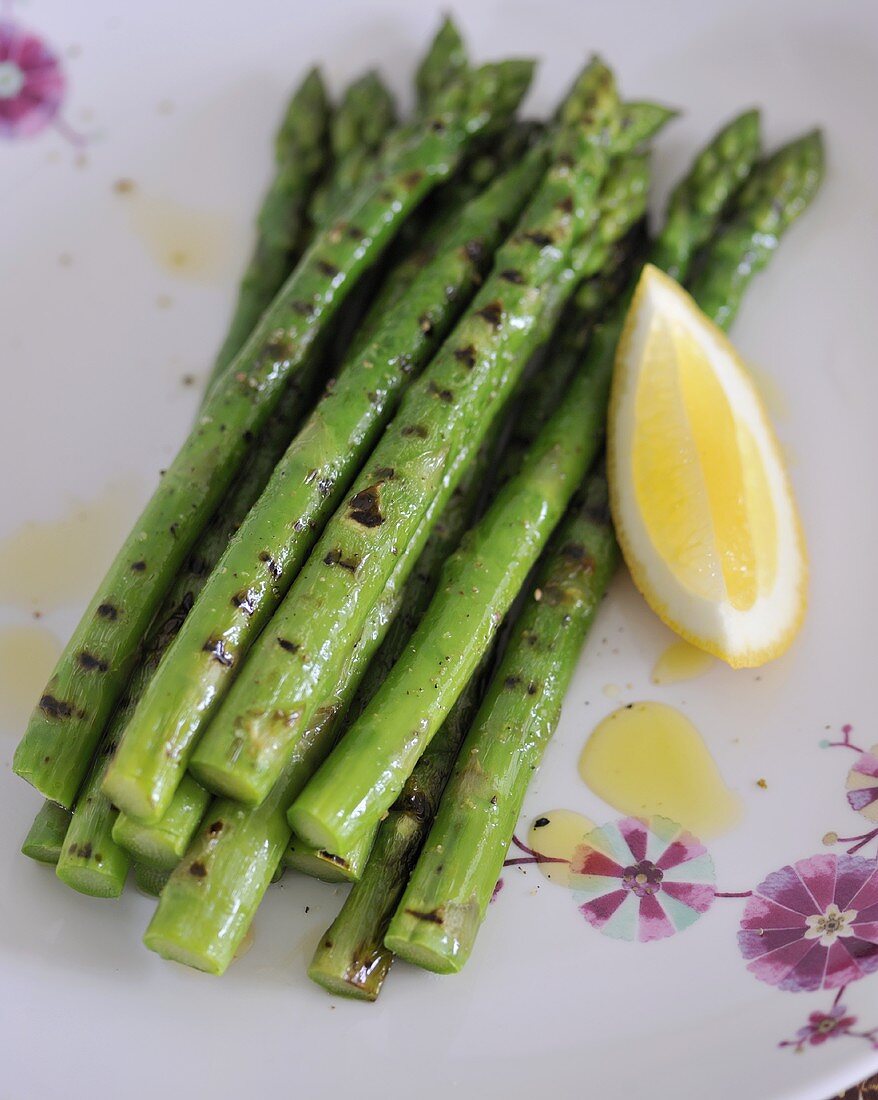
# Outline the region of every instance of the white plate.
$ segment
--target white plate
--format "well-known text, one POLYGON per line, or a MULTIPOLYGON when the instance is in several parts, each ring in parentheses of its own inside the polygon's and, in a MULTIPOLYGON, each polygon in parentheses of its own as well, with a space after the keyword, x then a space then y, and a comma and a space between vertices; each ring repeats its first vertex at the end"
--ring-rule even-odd
MULTIPOLYGON (((16 851, 39 799, 8 770, 19 729, 14 719, 27 669, 5 648, 0 807, 0 1096, 72 1097, 235 1096, 289 1088, 306 1097, 463 1094, 684 1098, 822 1099, 878 1068, 878 1051, 860 1034, 878 1026, 878 976, 849 984, 841 999, 852 1022, 798 1056, 780 1044, 833 1004, 834 989, 788 993, 749 973, 736 942, 746 900, 722 898, 689 930, 656 943, 632 943, 604 937, 583 920, 571 895, 531 870, 510 872, 465 973, 446 979, 398 966, 375 1007, 330 999, 303 977, 307 956, 340 902, 340 891, 289 876, 256 917, 255 946, 221 981, 163 963, 138 944, 152 904, 132 891, 116 904, 78 897, 16 851)), ((395 0, 303 4, 154 0, 146 5, 35 0, 8 13, 59 51, 68 80, 58 123, 33 136, 0 141, 3 399, 3 534, 40 520, 46 559, 32 561, 17 595, 11 570, 1 577, 3 638, 20 638, 23 625, 64 639, 121 535, 188 426, 198 399, 183 375, 202 377, 221 336, 248 241, 248 223, 269 172, 269 143, 285 94, 307 63, 322 58, 334 87, 376 62, 404 97, 412 64, 438 21, 436 6, 395 0), (187 253, 179 271, 156 260, 169 246, 187 253), (53 522, 79 509, 87 516, 58 530, 53 522), (120 178, 135 181, 135 194, 113 191, 120 178)), ((624 685, 620 701, 654 697, 679 706, 695 721, 745 811, 739 826, 709 844, 720 892, 750 891, 772 871, 818 854, 834 865, 846 845, 823 846, 824 833, 859 834, 872 827, 846 803, 845 779, 856 753, 819 746, 848 722, 863 747, 873 741, 878 372, 875 361, 878 8, 869 0, 610 4, 473 0, 455 6, 478 57, 533 51, 544 59, 531 103, 547 111, 588 52, 598 47, 616 67, 626 92, 679 104, 687 113, 660 141, 655 163, 661 191, 715 126, 746 104, 763 104, 767 138, 774 144, 819 121, 826 129, 830 162, 825 190, 749 295, 733 335, 784 397, 779 431, 790 452, 814 573, 810 614, 791 654, 757 674, 719 668, 690 683, 656 688, 648 673, 669 637, 623 580, 617 583, 587 647, 556 738, 526 800, 525 817, 564 805, 604 822, 619 817, 578 779, 574 762, 593 723, 615 706, 603 685, 624 685)))

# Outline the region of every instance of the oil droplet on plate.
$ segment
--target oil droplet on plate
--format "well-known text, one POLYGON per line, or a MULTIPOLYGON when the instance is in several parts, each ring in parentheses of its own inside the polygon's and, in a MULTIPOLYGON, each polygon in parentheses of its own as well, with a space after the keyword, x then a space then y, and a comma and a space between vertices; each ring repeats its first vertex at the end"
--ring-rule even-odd
POLYGON ((598 724, 587 741, 579 760, 580 776, 593 792, 617 810, 627 815, 643 817, 658 815, 671 819, 701 838, 715 836, 737 823, 741 810, 739 800, 726 786, 699 732, 687 718, 674 708, 661 703, 641 702, 616 710, 598 724))
POLYGON ((76 504, 57 520, 28 522, 0 542, 0 602, 30 610, 37 608, 43 611, 71 602, 78 602, 91 596, 136 515, 143 493, 139 480, 128 479, 110 484, 93 502, 76 504))
MULTIPOLYGON (((569 861, 587 834, 596 828, 595 823, 582 814, 567 809, 556 809, 538 815, 531 824, 528 836, 528 847, 542 855, 569 861)), ((536 865, 546 879, 558 885, 568 886, 570 881, 570 869, 567 863, 536 863, 536 865)))
POLYGON ((180 204, 170 200, 151 197, 136 192, 126 195, 132 226, 151 255, 162 268, 173 275, 201 283, 223 282, 234 269, 237 260, 239 233, 229 217, 180 204))
POLYGON ((602 687, 603 694, 610 699, 618 699, 621 693, 621 689, 620 685, 613 683, 607 683, 602 687))
POLYGON ((716 663, 716 659, 711 655, 682 639, 678 639, 667 647, 657 660, 653 668, 651 676, 652 682, 656 684, 669 684, 692 679, 702 675, 716 663))
POLYGON ((51 673, 61 651, 61 644, 54 634, 42 626, 28 625, 0 627, 0 726, 3 732, 20 734, 51 673))

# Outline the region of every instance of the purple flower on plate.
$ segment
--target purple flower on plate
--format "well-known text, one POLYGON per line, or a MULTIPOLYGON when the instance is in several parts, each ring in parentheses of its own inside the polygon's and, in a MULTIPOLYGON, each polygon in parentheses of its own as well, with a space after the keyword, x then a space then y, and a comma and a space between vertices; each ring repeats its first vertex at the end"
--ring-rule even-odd
POLYGON ((748 969, 758 978, 781 989, 794 992, 838 988, 878 969, 878 864, 857 856, 820 854, 774 871, 757 887, 745 907, 738 935, 740 951, 749 962, 748 969))
POLYGON ((570 884, 585 920, 607 936, 644 942, 665 938, 685 929, 709 909, 715 899, 713 863, 703 845, 674 822, 659 816, 645 821, 631 817, 591 830, 575 851, 571 864, 570 884))
POLYGON ((872 822, 878 822, 878 746, 874 746, 868 751, 863 751, 849 772, 846 783, 847 791, 847 799, 851 807, 872 822))
POLYGON ((65 80, 59 59, 41 39, 8 21, 0 21, 0 136, 8 138, 32 136, 52 122, 59 110, 64 96, 65 80))
POLYGON ((806 1024, 796 1032, 795 1045, 819 1045, 831 1038, 837 1037, 850 1031, 857 1021, 857 1017, 845 1015, 847 1009, 842 1005, 836 1003, 828 1013, 817 1011, 811 1013, 806 1024))

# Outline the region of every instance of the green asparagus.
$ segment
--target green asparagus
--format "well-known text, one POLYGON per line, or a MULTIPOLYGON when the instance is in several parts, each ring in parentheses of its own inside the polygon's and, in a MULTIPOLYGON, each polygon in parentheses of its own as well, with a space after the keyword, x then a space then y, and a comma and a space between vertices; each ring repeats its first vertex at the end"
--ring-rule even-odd
POLYGON ((314 193, 310 208, 310 215, 315 225, 326 225, 343 206, 375 161, 375 157, 395 120, 395 105, 391 94, 376 71, 370 71, 350 85, 329 124, 329 142, 334 162, 333 170, 314 193))
MULTIPOLYGON (((70 842, 60 860, 59 877, 73 888, 101 897, 117 897, 122 891, 130 860, 113 835, 118 811, 100 788, 121 734, 163 654, 182 625, 204 583, 255 500, 259 496, 301 418, 303 407, 311 403, 309 372, 304 372, 301 389, 292 387, 286 391, 254 443, 249 458, 175 580, 143 647, 144 655, 102 738, 101 747, 78 796, 70 842)), ((199 799, 190 797, 188 784, 180 797, 172 800, 167 811, 176 837, 190 836, 200 822, 199 799)), ((343 120, 349 107, 346 100, 336 114, 343 120)), ((345 162, 341 154, 335 168, 342 169, 345 162)))
POLYGON ((368 313, 353 336, 346 358, 350 363, 362 355, 378 329, 395 309, 424 269, 444 247, 449 233, 460 220, 461 208, 479 196, 496 178, 518 162, 537 141, 542 129, 526 122, 517 122, 495 141, 490 151, 485 151, 464 166, 460 173, 438 190, 428 216, 421 222, 416 218, 407 223, 403 233, 412 232, 412 240, 402 250, 402 255, 378 287, 368 313))
POLYGON ((479 702, 481 679, 477 673, 456 702, 439 731, 407 780, 399 797, 378 830, 374 845, 363 875, 354 885, 336 919, 321 939, 308 970, 309 977, 332 993, 372 1001, 377 998, 392 961, 392 956, 383 943, 385 933, 430 825, 446 781, 479 702))
POLYGON ((622 104, 618 134, 614 143, 614 150, 617 155, 633 152, 651 139, 666 125, 679 115, 677 110, 649 101, 627 101, 622 104))
POLYGON ((262 314, 282 285, 306 243, 307 207, 316 181, 328 160, 327 126, 330 118, 330 109, 323 81, 318 69, 312 69, 293 96, 275 141, 276 175, 264 200, 257 219, 257 240, 254 253, 241 282, 238 299, 228 332, 214 365, 208 384, 208 389, 238 354, 262 314))
POLYGON ((418 106, 422 112, 427 111, 431 103, 451 84, 465 74, 468 68, 468 60, 464 43, 456 26, 450 17, 445 17, 415 75, 415 84, 418 106))
POLYGON ((176 572, 243 461, 249 443, 276 406, 284 389, 296 379, 323 333, 363 272, 377 260, 407 216, 457 165, 478 136, 503 125, 518 104, 533 71, 530 62, 514 61, 484 67, 443 94, 432 122, 410 138, 383 177, 360 189, 342 219, 319 233, 232 365, 214 385, 199 419, 114 562, 57 665, 15 755, 14 769, 47 796, 68 807, 72 804, 104 726, 133 665, 136 648, 176 572))
POLYGON ((528 782, 557 723, 563 698, 584 640, 619 557, 609 520, 605 481, 599 474, 588 481, 583 494, 560 526, 540 568, 525 611, 514 630, 505 655, 464 744, 426 844, 385 936, 386 949, 425 968, 446 972, 459 970, 466 960, 497 881, 528 782))
MULTIPOLYGON (((558 713, 603 582, 578 609, 567 606, 566 594, 576 590, 566 573, 577 556, 566 549, 584 542, 575 511, 559 532, 555 553, 547 555, 538 584, 542 599, 532 602, 516 629, 484 703, 461 752, 460 763, 446 791, 431 834, 384 940, 388 949, 424 967, 443 972, 459 971, 469 956, 505 856, 530 777, 557 722, 558 713), (519 694, 524 683, 538 685, 531 701, 519 694)), ((715 227, 731 196, 734 206, 732 224, 740 228, 734 236, 722 225, 704 249, 701 271, 689 285, 698 302, 721 325, 731 316, 723 301, 719 272, 725 271, 727 292, 739 301, 743 283, 737 270, 750 254, 753 239, 740 229, 749 217, 753 235, 773 210, 772 228, 779 236, 803 210, 817 189, 814 168, 820 151, 804 154, 796 142, 751 171, 744 187, 734 193, 741 177, 732 164, 715 163, 717 174, 729 180, 725 198, 717 202, 718 181, 702 178, 703 188, 687 188, 690 203, 713 205, 712 218, 688 217, 683 222, 701 241, 715 227), (732 239, 739 245, 737 264, 732 253, 732 239)), ((586 353, 591 364, 612 362, 618 331, 617 318, 597 332, 586 353)), ((664 232, 656 243, 652 256, 668 255, 664 232)), ((674 254, 686 256, 683 267, 690 263, 695 247, 685 246, 674 254)), ((669 218, 665 233, 679 233, 681 219, 669 218)), ((590 548, 595 564, 605 558, 590 548)), ((593 569, 589 579, 598 580, 598 569, 593 569)))
MULTIPOLYGON (((498 456, 499 445, 505 440, 505 414, 498 421, 451 497, 418 559, 416 567, 408 577, 400 601, 400 608, 389 627, 382 645, 370 663, 346 715, 347 726, 357 719, 377 692, 386 676, 405 649, 436 588, 443 564, 457 547, 464 532, 485 503, 485 484, 498 456)), ((343 851, 332 852, 310 845, 293 835, 284 860, 289 867, 328 881, 358 881, 369 857, 375 835, 374 831, 366 833, 343 851)))
MULTIPOLYGON (((97 781, 106 764, 106 756, 99 751, 77 801, 56 867, 57 878, 77 891, 94 897, 115 898, 122 893, 131 862, 129 854, 113 840, 112 829, 117 811, 101 793, 97 781)), ((103 744, 112 744, 112 721, 109 730, 111 740, 103 744)))
MULTIPOLYGON (((211 973, 222 974, 233 959, 269 883, 280 867, 292 833, 286 818, 286 806, 311 775, 333 745, 342 718, 371 658, 380 646, 393 619, 400 609, 404 586, 402 579, 411 569, 414 546, 401 548, 396 568, 380 599, 371 610, 363 633, 311 721, 274 789, 256 809, 249 809, 230 799, 214 799, 192 844, 171 878, 144 938, 145 945, 162 956, 211 973)), ((436 525, 435 503, 423 522, 428 526, 436 525)))
POLYGON ((606 169, 619 109, 611 74, 600 62, 591 63, 577 87, 570 109, 576 119, 560 131, 554 163, 511 238, 499 249, 493 272, 424 375, 410 387, 399 409, 345 503, 329 523, 310 558, 262 637, 191 759, 192 772, 208 787, 256 805, 274 784, 319 699, 350 646, 351 637, 380 592, 393 565, 394 553, 414 539, 427 508, 438 498, 444 505, 518 378, 530 351, 538 316, 554 280, 566 267, 583 221, 591 222, 596 194, 606 169), (291 644, 280 648, 278 637, 291 644))
MULTIPOLYGON (((113 846, 127 848, 136 853, 138 844, 156 844, 165 861, 169 860, 168 830, 177 848, 178 859, 199 822, 208 797, 191 779, 171 802, 152 839, 129 820, 118 829, 123 837, 127 828, 135 846, 121 844, 117 835, 115 808, 100 790, 109 760, 135 704, 155 670, 158 660, 181 626, 197 594, 248 511, 261 492, 310 400, 310 395, 292 389, 284 395, 255 442, 249 459, 176 579, 148 639, 143 669, 136 671, 128 687, 122 712, 113 718, 105 734, 103 749, 91 770, 78 800, 74 838, 64 857, 60 875, 69 885, 105 896, 117 896, 122 889, 128 862, 113 846)), ((361 109, 352 96, 347 96, 334 116, 333 126, 350 129, 354 117, 361 109)), ((357 152, 353 143, 335 142, 335 172, 344 172, 347 158, 357 152)), ((386 127, 391 121, 383 115, 379 122, 386 127)))
MULTIPOLYGON (((605 367, 598 377, 574 381, 554 431, 547 427, 544 453, 536 443, 534 463, 508 491, 509 499, 498 498, 484 524, 488 525, 495 511, 498 517, 475 552, 474 560, 461 568, 461 577, 447 577, 446 593, 467 593, 467 608, 454 607, 450 597, 444 618, 422 623, 409 649, 415 652, 406 674, 392 673, 372 704, 298 801, 290 818, 298 835, 314 846, 339 854, 373 833, 382 812, 387 809, 423 747, 419 738, 410 738, 409 730, 418 729, 426 741, 448 710, 462 682, 468 679, 536 556, 588 463, 588 449, 576 442, 566 450, 566 442, 580 439, 579 425, 570 417, 582 416, 591 453, 600 437, 601 423, 590 423, 589 408, 601 408, 610 373, 605 367), (417 708, 426 693, 430 699, 432 724, 422 715, 409 714, 404 701, 393 705, 405 712, 396 733, 405 725, 408 754, 396 756, 399 769, 391 783, 382 789, 374 774, 350 790, 351 797, 344 810, 332 811, 332 822, 315 822, 322 812, 318 790, 325 775, 359 770, 349 757, 361 749, 360 761, 371 758, 376 773, 381 765, 375 740, 389 744, 387 716, 381 712, 381 702, 395 695, 417 708), (423 679, 431 676, 437 655, 425 639, 458 637, 451 625, 453 619, 464 625, 468 635, 454 658, 446 653, 441 666, 448 693, 444 697, 438 679, 431 681, 429 690, 417 684, 416 664, 423 679), (504 557, 493 560, 504 567, 491 572, 482 558, 487 547, 505 546, 505 542, 519 543, 510 569, 504 557), (553 483, 553 493, 539 497, 540 479, 548 473, 553 483), (534 541, 529 548, 519 532, 523 526, 534 541), (374 732, 356 743, 355 738, 367 726, 374 732), (570 462, 573 472, 563 470, 564 461, 570 462), (361 810, 366 824, 355 821, 361 810), (382 725, 385 734, 375 736, 382 725)), ((624 180, 626 203, 605 200, 602 233, 612 233, 602 243, 625 231, 629 223, 643 215, 645 190, 644 161, 636 158, 625 163, 616 178, 624 180), (618 208, 628 208, 627 221, 618 208), (628 175, 634 165, 640 172, 628 175)), ((334 780, 327 779, 328 789, 334 789, 334 780)))
POLYGON ((179 785, 173 801, 167 812, 156 825, 144 826, 124 814, 119 814, 112 828, 112 836, 117 845, 123 848, 140 864, 164 871, 172 871, 183 856, 207 809, 212 796, 190 776, 185 775, 179 785))
POLYGON ((46 799, 38 812, 29 830, 21 849, 22 853, 33 860, 48 864, 57 864, 71 818, 70 811, 46 799))
MULTIPOLYGON (((492 255, 545 169, 543 151, 536 150, 465 208, 447 234, 442 250, 424 269, 355 360, 343 366, 336 384, 328 391, 276 467, 264 493, 248 515, 203 590, 132 717, 103 784, 113 803, 143 823, 159 820, 165 812, 199 737, 225 696, 249 648, 284 597, 329 516, 337 507, 396 407, 402 392, 427 360, 473 294, 492 255)), ((285 635, 273 640, 284 651, 285 635)))
MULTIPOLYGON (((578 294, 563 324, 564 336, 554 342, 550 359, 551 367, 545 366, 525 388, 521 399, 522 417, 498 476, 501 481, 533 443, 539 421, 567 387, 581 361, 588 329, 585 323, 593 319, 596 296, 594 292, 583 301, 578 294)), ((363 899, 367 894, 356 895, 350 907, 350 915, 340 915, 337 925, 327 937, 333 946, 331 950, 319 949, 316 957, 327 981, 336 983, 333 988, 340 990, 361 976, 366 990, 375 989, 374 982, 385 974, 389 954, 375 948, 374 963, 368 970, 361 970, 360 953, 352 955, 352 941, 374 944, 375 924, 369 924, 370 907, 377 921, 387 920, 374 897, 368 906, 363 899), (364 928, 372 928, 372 939, 367 938, 364 928), (348 924, 353 926, 348 935, 348 924)), ((603 372, 605 380, 609 375, 611 356, 596 355, 596 369, 603 372)), ((623 264, 624 252, 622 258, 614 256, 608 281, 611 285, 618 277, 615 269, 623 264)), ((368 873, 370 881, 377 880, 385 884, 393 878, 388 874, 380 875, 375 869, 368 873)), ((690 189, 697 201, 707 202, 696 189, 690 189)), ((598 303, 606 299, 606 287, 597 294, 598 303)), ((717 180, 709 181, 714 194, 717 188, 717 180)), ((432 744, 420 760, 428 759, 432 744)), ((571 564, 562 560, 561 564, 566 570, 571 564)), ((501 847, 504 852, 508 844, 508 837, 501 847)), ((627 252, 631 251, 631 242, 627 242, 627 252)))
POLYGON ((760 121, 758 111, 750 110, 736 117, 714 137, 697 159, 691 170, 680 182, 671 195, 661 236, 652 252, 652 262, 676 279, 683 278, 690 265, 694 253, 709 237, 715 228, 717 213, 725 207, 730 197, 742 184, 749 174, 759 154, 760 140, 760 121))
MULTIPOLYGON (((144 645, 144 657, 129 682, 126 693, 105 732, 97 758, 92 765, 77 802, 71 841, 62 857, 59 877, 73 888, 102 897, 116 897, 121 892, 130 862, 115 834, 116 809, 100 788, 121 734, 162 655, 180 629, 196 597, 255 500, 259 496, 301 418, 304 404, 310 404, 311 394, 292 387, 285 393, 254 443, 250 457, 178 575, 144 645)), ((165 817, 172 823, 173 834, 184 847, 200 821, 199 805, 209 796, 192 797, 191 782, 170 803, 165 817)), ((348 126, 347 114, 360 108, 347 96, 335 115, 335 125, 348 126)), ((342 171, 353 146, 336 143, 336 171, 342 171)), ((155 839, 162 845, 164 820, 157 824, 160 831, 155 839)))
POLYGON ((824 149, 820 132, 815 130, 782 147, 753 171, 741 190, 734 215, 696 263, 697 269, 692 281, 691 292, 703 310, 723 327, 728 327, 738 312, 743 295, 752 277, 766 266, 786 229, 812 201, 822 182, 824 170, 824 149))
POLYGON ((405 656, 397 663, 366 710, 292 806, 289 819, 297 836, 335 852, 375 826, 392 804, 417 761, 473 673, 597 451, 602 435, 610 371, 581 372, 572 380, 564 401, 538 436, 519 473, 505 485, 487 513, 446 566, 439 589, 411 641, 405 656))
MULTIPOLYGON (((122 892, 130 861, 129 856, 112 836, 118 810, 101 789, 109 763, 135 706, 150 681, 163 654, 180 629, 206 579, 218 561, 230 539, 268 479, 276 459, 283 452, 301 403, 296 390, 284 395, 260 434, 250 462, 246 464, 177 576, 142 647, 141 657, 109 722, 78 796, 70 829, 70 840, 59 861, 58 877, 74 889, 99 897, 117 897, 122 892)), ((179 823, 183 809, 182 803, 168 807, 179 823)))
MULTIPOLYGON (((470 682, 406 782, 401 795, 377 831, 375 843, 367 833, 367 846, 372 853, 336 920, 318 945, 308 974, 331 992, 374 1001, 390 966, 391 955, 382 945, 385 931, 431 823, 436 806, 478 699, 482 678, 480 672, 470 682)), ((499 463, 490 463, 496 474, 487 482, 501 484, 515 473, 528 449, 561 400, 576 364, 571 362, 569 370, 557 371, 554 361, 551 370, 540 370, 523 384, 513 403, 519 411, 513 433, 503 448, 499 463)), ((422 616, 436 583, 432 581, 412 600, 412 587, 417 587, 425 567, 426 550, 408 583, 403 608, 391 627, 384 644, 369 667, 350 712, 354 719, 375 694, 405 648, 422 616)), ((435 532, 430 542, 437 550, 427 575, 437 572, 459 541, 438 539, 435 532)), ((299 855, 317 851, 294 836, 299 855)), ((471 472, 469 481, 481 481, 488 470, 471 472)), ((360 841, 349 851, 360 852, 360 841)), ((450 505, 442 519, 449 520, 450 505)))

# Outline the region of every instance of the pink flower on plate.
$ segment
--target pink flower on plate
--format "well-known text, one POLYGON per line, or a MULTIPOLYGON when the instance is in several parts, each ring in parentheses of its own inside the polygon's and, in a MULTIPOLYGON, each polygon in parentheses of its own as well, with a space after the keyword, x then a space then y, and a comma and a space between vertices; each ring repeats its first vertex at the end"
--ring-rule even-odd
POLYGON ((878 969, 878 864, 853 855, 820 854, 774 871, 757 887, 745 907, 738 935, 740 951, 749 962, 748 969, 758 978, 781 989, 794 992, 838 988, 878 969))
POLYGON ((817 1011, 811 1013, 806 1024, 796 1032, 795 1045, 819 1045, 831 1038, 837 1037, 850 1031, 857 1021, 856 1017, 846 1015, 846 1008, 839 1004, 834 1006, 828 1013, 817 1011))
POLYGON ((49 124, 58 113, 64 96, 65 80, 59 59, 41 39, 8 21, 0 21, 0 136, 10 138, 32 136, 49 124))
POLYGON ((714 872, 712 860, 702 844, 676 823, 662 817, 653 817, 647 821, 631 817, 592 830, 575 850, 571 865, 570 884, 583 915, 592 926, 611 937, 644 942, 666 938, 688 927, 710 908, 714 900, 714 872))
POLYGON ((868 751, 862 752, 848 774, 846 783, 847 791, 847 799, 851 807, 872 822, 878 822, 878 746, 874 746, 868 751))

